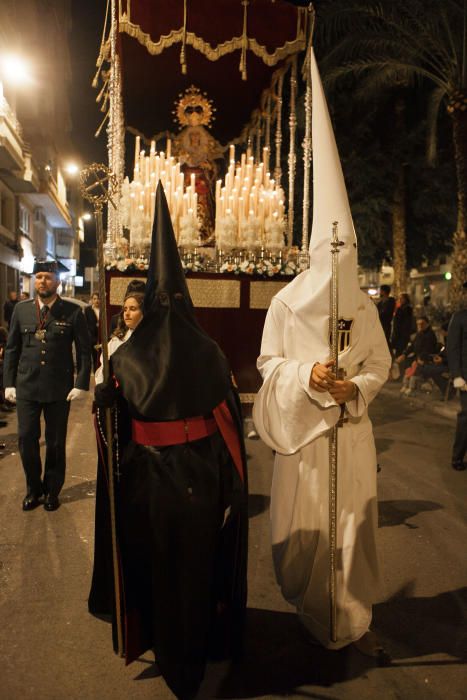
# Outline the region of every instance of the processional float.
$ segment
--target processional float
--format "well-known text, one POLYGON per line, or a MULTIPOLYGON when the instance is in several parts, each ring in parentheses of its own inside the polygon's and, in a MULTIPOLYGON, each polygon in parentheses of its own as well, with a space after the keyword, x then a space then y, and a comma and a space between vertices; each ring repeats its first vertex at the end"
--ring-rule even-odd
MULTIPOLYGON (((214 3, 203 0, 174 0, 170 3, 152 0, 108 0, 108 12, 93 86, 101 88, 97 98, 105 115, 96 135, 106 127, 110 170, 116 181, 114 203, 107 211, 107 232, 99 262, 109 306, 118 307, 129 279, 146 275, 156 184, 163 181, 182 259, 199 320, 224 349, 233 366, 244 402, 252 403, 252 385, 260 386, 255 366, 265 314, 272 296, 295 274, 308 267, 312 141, 312 96, 309 61, 315 14, 312 4, 304 0, 220 0, 214 3), (252 353, 246 359, 234 341, 243 335, 241 329, 249 336, 252 353), (298 146, 297 99, 303 99, 304 124, 298 146), (248 312, 235 315, 246 297, 249 301, 248 312), (301 207, 297 202, 297 183, 303 183, 301 207), (215 288, 215 276, 226 284, 215 288), (212 310, 222 308, 222 318, 212 310), (221 329, 225 317, 228 333, 221 329), (300 148, 302 168, 297 167, 300 148)), ((338 426, 330 433, 329 546, 330 639, 336 640, 336 539, 338 426)), ((333 262, 330 307, 331 355, 338 367, 338 240, 337 223, 330 239, 330 258, 333 262)), ((109 424, 107 444, 112 444, 111 428, 109 424)))

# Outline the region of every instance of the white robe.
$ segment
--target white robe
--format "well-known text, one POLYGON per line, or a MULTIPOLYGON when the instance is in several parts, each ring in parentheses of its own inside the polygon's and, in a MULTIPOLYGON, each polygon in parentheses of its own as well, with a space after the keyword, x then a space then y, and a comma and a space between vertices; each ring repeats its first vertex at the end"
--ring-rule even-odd
MULTIPOLYGON (((128 329, 125 334, 123 338, 119 338, 113 334, 108 343, 108 356, 110 357, 122 344, 128 340, 132 333, 132 329, 128 329)), ((100 363, 95 373, 95 381, 96 385, 103 382, 103 363, 102 365, 103 356, 101 352, 100 357, 100 363)))
POLYGON ((359 388, 358 398, 347 404, 349 420, 339 430, 338 456, 337 595, 337 642, 330 641, 328 583, 329 579, 328 512, 329 465, 329 429, 339 420, 340 408, 328 392, 320 393, 309 388, 309 379, 313 363, 327 361, 329 357, 318 357, 303 322, 281 298, 273 298, 266 320, 258 366, 264 381, 255 401, 253 416, 256 428, 264 442, 276 451, 272 488, 271 509, 273 557, 278 582, 286 599, 296 607, 302 621, 316 639, 329 648, 340 648, 360 638, 368 629, 371 619, 371 607, 378 594, 379 572, 376 543, 377 517, 376 486, 376 455, 371 423, 367 411, 368 406, 388 377, 390 356, 374 303, 358 291, 356 318, 353 329, 356 342, 339 357, 339 362, 359 388))

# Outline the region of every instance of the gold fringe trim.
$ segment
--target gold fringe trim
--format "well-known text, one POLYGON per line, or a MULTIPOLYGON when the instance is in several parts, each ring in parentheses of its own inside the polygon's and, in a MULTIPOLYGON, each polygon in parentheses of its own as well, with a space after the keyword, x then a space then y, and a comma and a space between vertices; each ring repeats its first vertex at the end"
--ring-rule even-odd
MULTIPOLYGON (((153 41, 148 33, 143 32, 139 26, 131 23, 127 15, 123 14, 120 19, 119 26, 119 31, 128 35, 135 39, 148 50, 151 55, 159 55, 165 50, 178 43, 183 43, 184 33, 184 28, 173 30, 167 35, 162 35, 157 42, 153 41)), ((306 46, 305 36, 301 30, 300 35, 292 41, 288 41, 282 46, 277 48, 273 53, 269 53, 265 46, 259 44, 255 38, 246 37, 247 48, 251 51, 267 65, 271 67, 292 54, 302 51, 306 46)), ((192 32, 186 32, 186 44, 191 46, 211 61, 215 61, 237 50, 243 50, 245 40, 243 36, 233 38, 214 47, 192 32)))

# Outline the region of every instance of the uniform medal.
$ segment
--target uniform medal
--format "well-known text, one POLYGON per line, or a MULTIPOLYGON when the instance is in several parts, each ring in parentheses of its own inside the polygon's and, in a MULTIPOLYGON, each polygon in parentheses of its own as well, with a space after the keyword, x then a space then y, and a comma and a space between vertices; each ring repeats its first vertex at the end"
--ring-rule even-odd
POLYGON ((46 305, 40 310, 38 302, 36 298, 37 325, 37 328, 34 335, 37 340, 42 341, 45 339, 46 333, 45 324, 48 313, 51 310, 46 305))

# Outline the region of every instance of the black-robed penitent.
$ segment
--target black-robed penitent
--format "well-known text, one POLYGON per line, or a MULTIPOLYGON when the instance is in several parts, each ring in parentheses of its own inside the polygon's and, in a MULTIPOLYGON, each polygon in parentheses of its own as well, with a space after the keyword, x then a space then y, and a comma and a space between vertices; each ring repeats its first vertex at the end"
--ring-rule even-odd
MULTIPOLYGON (((125 661, 129 663, 151 648, 163 677, 178 699, 187 700, 194 698, 202 681, 208 659, 233 658, 241 653, 246 601, 247 526, 247 475, 242 423, 238 395, 232 385, 229 366, 218 345, 198 326, 182 269, 164 193, 160 184, 156 195, 156 209, 144 317, 131 336, 111 357, 111 366, 118 385, 118 398, 114 416, 119 450, 114 459, 118 478, 114 479, 119 570, 122 592, 122 623, 125 661), (188 430, 177 443, 139 440, 140 435, 176 434, 181 425, 188 430), (210 428, 202 438, 190 437, 188 426, 197 421, 205 422, 210 428)), ((99 466, 96 495, 96 526, 94 572, 88 607, 92 614, 112 615, 115 647, 115 613, 109 516, 108 473, 102 434, 102 421, 98 415, 99 466)))
POLYGON ((145 297, 145 316, 129 340, 112 355, 112 369, 133 416, 146 420, 159 421, 183 419, 187 417, 207 414, 224 399, 230 388, 230 373, 227 360, 214 340, 207 335, 197 322, 177 248, 170 215, 162 185, 158 183, 151 253, 145 297))

